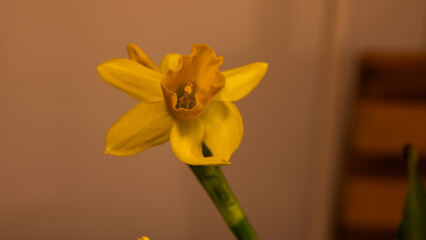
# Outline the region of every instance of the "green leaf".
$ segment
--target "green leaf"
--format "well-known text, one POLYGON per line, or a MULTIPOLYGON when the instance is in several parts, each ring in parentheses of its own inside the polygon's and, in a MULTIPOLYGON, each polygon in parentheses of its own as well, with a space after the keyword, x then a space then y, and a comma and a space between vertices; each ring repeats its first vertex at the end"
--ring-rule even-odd
POLYGON ((426 194, 422 179, 419 173, 418 168, 417 152, 409 145, 404 148, 404 157, 407 161, 409 166, 409 184, 407 196, 405 204, 403 216, 403 220, 397 231, 397 240, 426 240, 426 194))

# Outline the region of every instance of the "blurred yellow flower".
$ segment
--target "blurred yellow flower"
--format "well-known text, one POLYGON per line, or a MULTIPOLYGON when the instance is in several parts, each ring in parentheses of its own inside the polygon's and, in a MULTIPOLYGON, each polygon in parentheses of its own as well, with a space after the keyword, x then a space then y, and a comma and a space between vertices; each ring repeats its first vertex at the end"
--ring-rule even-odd
POLYGON ((137 238, 137 240, 150 240, 148 237, 144 236, 140 237, 142 238, 137 238))
POLYGON ((243 122, 239 111, 233 103, 244 97, 255 88, 267 71, 268 63, 258 62, 226 71, 220 72, 218 68, 223 63, 223 57, 217 57, 214 51, 206 44, 193 44, 191 55, 167 54, 161 62, 160 67, 156 66, 150 58, 134 44, 129 44, 127 48, 131 60, 127 59, 112 59, 98 65, 98 74, 103 80, 126 93, 140 102, 117 121, 106 134, 106 153, 119 156, 133 155, 154 146, 170 141, 172 149, 178 159, 185 163, 192 165, 227 165, 232 154, 238 147, 242 139, 243 133, 243 122), (202 149, 204 144, 213 155, 205 158, 202 149))

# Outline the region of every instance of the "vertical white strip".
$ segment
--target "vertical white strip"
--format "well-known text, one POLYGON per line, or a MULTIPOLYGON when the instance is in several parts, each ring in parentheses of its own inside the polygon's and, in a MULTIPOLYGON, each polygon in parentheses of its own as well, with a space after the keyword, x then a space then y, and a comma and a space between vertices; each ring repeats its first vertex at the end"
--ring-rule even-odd
POLYGON ((327 0, 330 16, 324 27, 325 33, 324 50, 324 75, 322 87, 319 91, 322 95, 318 96, 321 102, 318 114, 318 121, 316 127, 316 148, 314 151, 315 165, 312 178, 313 200, 310 221, 310 234, 309 239, 316 240, 324 240, 331 239, 332 235, 332 223, 334 215, 335 205, 335 193, 338 169, 342 146, 342 136, 345 119, 345 106, 348 106, 348 102, 350 93, 349 88, 352 84, 353 80, 351 71, 353 58, 351 48, 351 42, 353 31, 353 3, 349 0, 327 0))

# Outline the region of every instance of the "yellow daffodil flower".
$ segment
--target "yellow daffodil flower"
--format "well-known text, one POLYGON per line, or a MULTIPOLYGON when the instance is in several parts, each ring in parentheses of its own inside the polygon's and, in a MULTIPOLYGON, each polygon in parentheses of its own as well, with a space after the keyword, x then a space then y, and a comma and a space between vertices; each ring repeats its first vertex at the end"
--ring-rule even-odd
POLYGON ((255 88, 267 71, 268 63, 258 62, 226 71, 220 72, 218 68, 223 63, 223 57, 217 57, 214 51, 206 44, 193 44, 191 55, 168 54, 163 58, 159 67, 144 53, 135 44, 129 44, 127 50, 131 59, 112 59, 98 65, 98 74, 103 80, 126 93, 140 102, 117 121, 106 134, 106 153, 119 156, 133 155, 154 146, 170 141, 172 149, 178 159, 185 163, 192 165, 227 165, 232 154, 238 147, 242 139, 243 133, 243 122, 239 111, 233 103, 244 97, 255 88), (205 157, 202 150, 203 146, 209 149, 212 156, 205 157))

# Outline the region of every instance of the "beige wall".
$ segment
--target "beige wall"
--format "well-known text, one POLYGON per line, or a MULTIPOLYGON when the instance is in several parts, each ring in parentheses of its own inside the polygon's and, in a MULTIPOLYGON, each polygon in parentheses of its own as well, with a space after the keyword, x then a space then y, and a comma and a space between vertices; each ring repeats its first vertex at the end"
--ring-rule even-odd
POLYGON ((348 131, 347 126, 351 112, 351 103, 357 79, 358 60, 361 55, 369 50, 410 51, 426 51, 426 1, 420 0, 401 1, 397 0, 379 0, 375 1, 363 0, 359 1, 343 0, 328 1, 328 9, 333 9, 328 16, 328 21, 326 25, 329 29, 324 46, 327 52, 324 59, 326 63, 325 72, 319 99, 321 101, 316 131, 316 142, 315 146, 316 160, 312 176, 313 184, 312 198, 316 198, 311 205, 310 217, 311 227, 309 239, 329 239, 332 228, 329 221, 334 217, 333 210, 337 204, 334 197, 335 189, 338 184, 337 170, 341 165, 340 156, 345 146, 345 135, 348 131))
MULTIPOLYGON (((270 65, 269 72, 255 91, 238 103, 245 125, 245 134, 242 144, 231 160, 232 164, 223 170, 261 239, 326 239, 329 196, 331 191, 335 149, 340 129, 333 127, 341 121, 338 114, 341 91, 348 83, 340 85, 340 71, 351 65, 341 65, 340 57, 352 54, 347 46, 359 46, 348 40, 353 31, 364 39, 377 31, 355 27, 352 14, 362 12, 368 18, 374 11, 368 8, 366 1, 360 2, 356 11, 339 1, 324 0, 286 1, 265 0, 205 1, 185 0, 133 1, 64 1, 40 0, 2 1, 0 6, 0 239, 16 240, 25 239, 134 239, 143 233, 154 239, 233 239, 231 234, 188 168, 175 158, 168 143, 135 156, 122 158, 104 155, 104 136, 109 127, 136 102, 126 95, 104 83, 97 75, 96 66, 103 61, 115 57, 126 57, 125 47, 130 41, 138 44, 158 63, 164 54, 170 52, 189 53, 191 43, 209 43, 225 60, 223 70, 257 61, 267 61, 270 65), (347 22, 350 30, 343 31, 347 22)), ((406 12, 415 9, 417 18, 411 21, 425 23, 425 7, 421 1, 414 2, 406 12)), ((423 27, 411 29, 416 48, 425 44, 423 27)), ((376 5, 384 20, 394 17, 386 15, 391 10, 376 5)), ((371 26, 366 19, 361 25, 371 26)), ((386 21, 377 27, 388 25, 386 21)))

